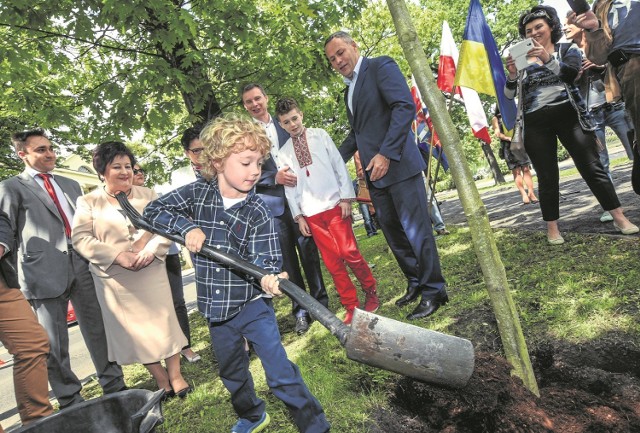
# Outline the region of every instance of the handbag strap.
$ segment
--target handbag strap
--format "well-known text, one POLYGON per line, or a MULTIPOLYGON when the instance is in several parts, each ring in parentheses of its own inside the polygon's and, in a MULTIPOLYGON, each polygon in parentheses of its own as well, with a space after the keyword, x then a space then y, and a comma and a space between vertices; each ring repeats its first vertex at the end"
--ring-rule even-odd
POLYGON ((525 71, 523 70, 518 72, 517 83, 518 81, 517 93, 516 93, 518 100, 516 117, 516 121, 519 121, 523 116, 523 83, 524 75, 525 71))

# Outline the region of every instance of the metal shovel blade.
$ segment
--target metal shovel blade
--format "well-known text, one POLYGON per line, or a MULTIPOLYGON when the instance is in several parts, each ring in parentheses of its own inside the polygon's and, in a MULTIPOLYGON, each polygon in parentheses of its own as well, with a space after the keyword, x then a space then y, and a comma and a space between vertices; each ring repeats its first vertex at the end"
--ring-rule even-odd
POLYGON ((457 388, 464 387, 472 375, 474 368, 474 350, 470 341, 394 320, 356 309, 353 318, 345 347, 349 359, 369 365, 402 374, 424 382, 457 388))

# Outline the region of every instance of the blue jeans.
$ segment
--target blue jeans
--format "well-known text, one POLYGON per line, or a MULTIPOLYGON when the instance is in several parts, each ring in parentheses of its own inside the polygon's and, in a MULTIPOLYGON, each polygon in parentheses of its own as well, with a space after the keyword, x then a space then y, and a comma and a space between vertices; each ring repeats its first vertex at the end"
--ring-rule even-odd
POLYGON ((435 197, 431 197, 432 192, 429 186, 427 186, 427 199, 429 203, 430 207, 430 211, 429 215, 433 226, 433 229, 437 231, 440 230, 444 230, 446 227, 442 217, 437 203, 437 199, 435 197))
POLYGON ((631 143, 629 139, 629 131, 633 129, 630 119, 625 109, 624 101, 612 104, 607 103, 599 107, 594 108, 591 111, 597 124, 596 135, 604 147, 599 153, 600 159, 606 171, 610 176, 609 164, 610 166, 608 150, 606 146, 605 127, 608 126, 616 133, 622 144, 629 159, 633 161, 633 153, 631 147, 631 143))
POLYGON ((327 433, 330 428, 321 405, 311 393, 304 382, 297 366, 289 360, 282 344, 273 308, 262 298, 245 304, 244 308, 234 317, 224 322, 211 323, 209 328, 212 345, 218 364, 220 378, 231 395, 232 404, 238 416, 256 422, 265 410, 265 402, 256 395, 252 376, 249 370, 249 356, 245 353, 243 336, 249 341, 263 365, 268 385, 273 395, 285 403, 300 432, 305 433, 327 433))
POLYGON ((372 235, 377 233, 377 230, 373 221, 372 216, 369 209, 369 205, 367 203, 359 202, 359 206, 360 212, 363 218, 363 222, 367 233, 367 235, 372 235))

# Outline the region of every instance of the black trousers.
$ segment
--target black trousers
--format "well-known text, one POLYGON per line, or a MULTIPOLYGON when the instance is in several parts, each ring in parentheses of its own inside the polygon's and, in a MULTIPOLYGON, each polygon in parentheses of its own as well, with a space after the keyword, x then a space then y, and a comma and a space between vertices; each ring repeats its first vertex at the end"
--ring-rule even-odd
MULTIPOLYGON (((288 206, 286 206, 283 215, 274 218, 275 225, 278 234, 283 257, 283 270, 289 274, 289 280, 304 290, 305 286, 299 263, 301 263, 306 277, 309 289, 309 294, 323 305, 328 308, 328 297, 322 277, 320 265, 320 256, 315 242, 312 237, 306 237, 302 235, 299 229, 298 224, 294 221, 288 206)), ((293 300, 292 309, 294 315, 302 308, 293 300)))
POLYGON ((620 203, 612 183, 604 169, 599 157, 595 133, 591 132, 586 133, 581 129, 577 114, 569 102, 560 105, 546 106, 531 113, 526 113, 524 117, 525 133, 525 149, 537 173, 538 181, 539 200, 544 221, 554 221, 559 219, 559 172, 557 156, 557 144, 558 138, 574 161, 576 167, 592 192, 604 210, 608 211, 620 207, 620 203))
POLYGON ((179 324, 188 341, 188 345, 182 349, 185 349, 191 347, 191 341, 189 319, 184 297, 184 292, 180 259, 178 254, 168 254, 165 262, 171 290, 173 304, 175 309, 179 324))
POLYGON ((422 287, 422 297, 428 299, 442 296, 446 294, 444 277, 442 275, 439 257, 427 208, 427 198, 425 185, 421 173, 384 188, 378 188, 369 183, 370 192, 381 229, 402 271, 411 287, 422 287))

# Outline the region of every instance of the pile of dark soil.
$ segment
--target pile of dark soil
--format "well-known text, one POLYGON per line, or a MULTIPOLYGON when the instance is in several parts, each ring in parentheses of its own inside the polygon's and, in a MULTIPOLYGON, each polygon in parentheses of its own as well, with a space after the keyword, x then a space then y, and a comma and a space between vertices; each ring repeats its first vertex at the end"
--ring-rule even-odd
POLYGON ((541 394, 540 399, 525 389, 520 380, 510 375, 510 366, 504 358, 488 352, 477 352, 474 373, 466 387, 457 390, 428 385, 406 378, 399 379, 394 386, 391 407, 378 408, 369 431, 376 433, 478 433, 482 432, 493 433, 615 433, 640 432, 640 350, 631 342, 611 341, 576 346, 548 344, 532 352, 532 360, 541 394))

